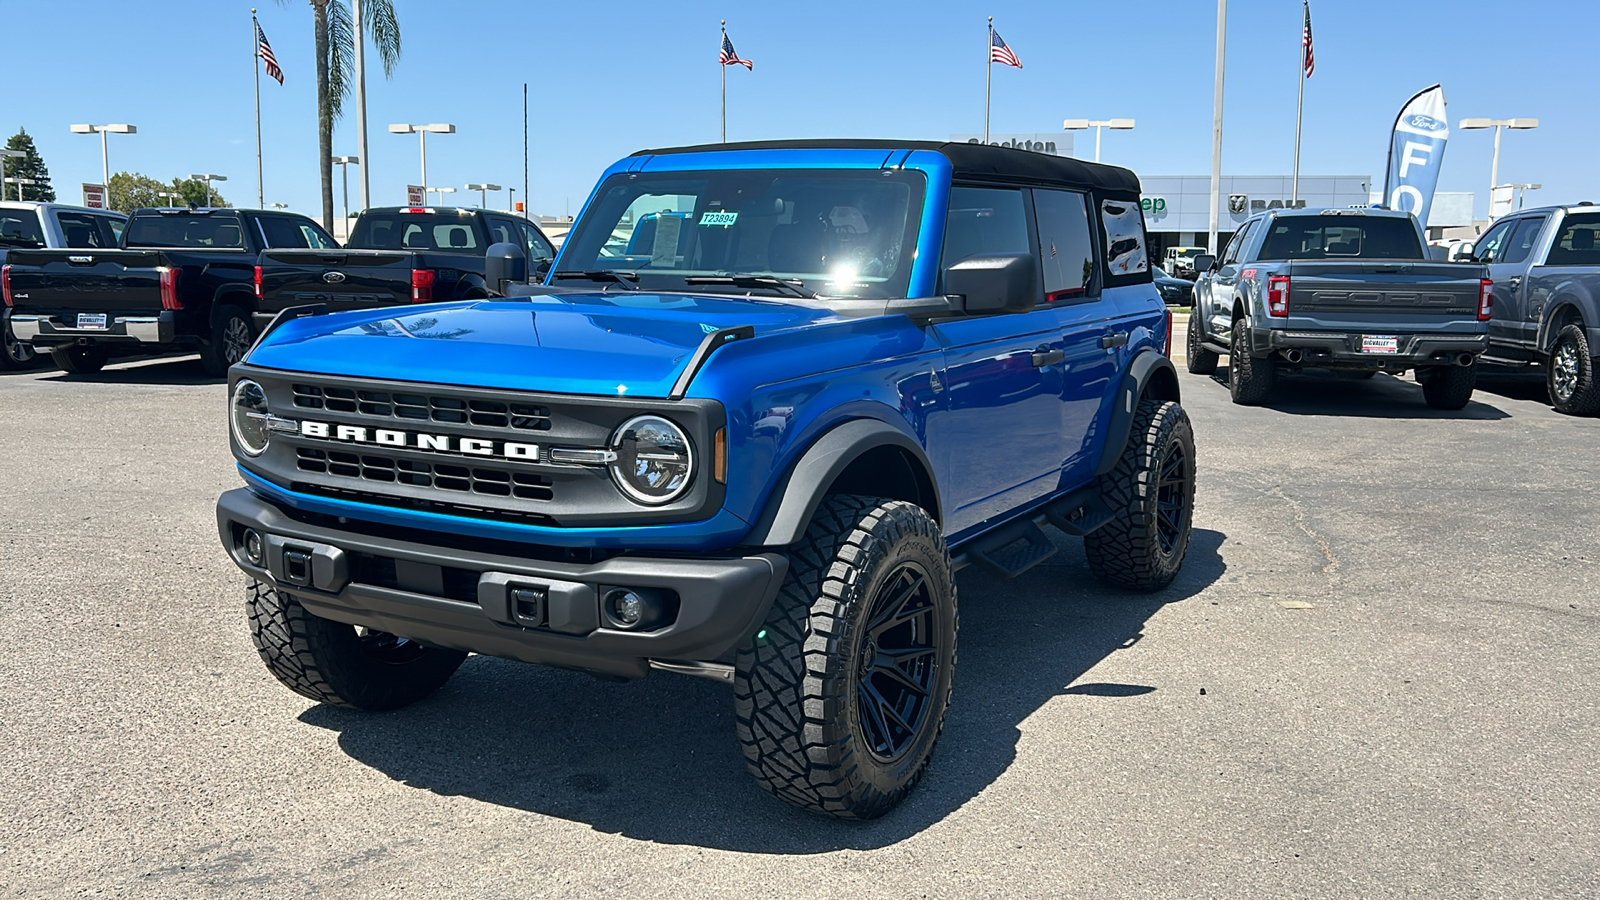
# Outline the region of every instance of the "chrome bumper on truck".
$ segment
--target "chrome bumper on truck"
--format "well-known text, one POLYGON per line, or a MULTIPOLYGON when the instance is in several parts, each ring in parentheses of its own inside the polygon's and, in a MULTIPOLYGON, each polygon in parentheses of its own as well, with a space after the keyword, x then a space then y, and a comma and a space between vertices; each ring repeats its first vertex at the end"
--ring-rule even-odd
POLYGON ((1376 329, 1364 332, 1305 331, 1255 328, 1251 334, 1252 355, 1273 357, 1310 366, 1331 364, 1379 369, 1438 365, 1469 364, 1488 349, 1487 334, 1401 333, 1376 329), (1370 337, 1381 340, 1374 345, 1381 348, 1378 353, 1364 347, 1370 337), (1387 342, 1381 339, 1394 339, 1393 351, 1388 350, 1387 342))
POLYGON ((120 343, 169 344, 175 340, 175 321, 173 313, 169 311, 155 316, 126 316, 108 317, 107 327, 78 328, 65 325, 48 315, 14 314, 9 316, 12 333, 19 342, 36 344, 42 346, 55 346, 78 343, 82 339, 120 343))
POLYGON ((617 556, 594 563, 557 562, 492 552, 436 546, 303 522, 244 488, 223 493, 216 506, 219 535, 231 558, 246 574, 291 595, 315 615, 443 647, 627 678, 643 677, 651 667, 693 671, 697 664, 717 659, 758 630, 787 572, 787 559, 778 553, 692 558, 617 556), (641 617, 629 626, 613 612, 628 593, 641 617))

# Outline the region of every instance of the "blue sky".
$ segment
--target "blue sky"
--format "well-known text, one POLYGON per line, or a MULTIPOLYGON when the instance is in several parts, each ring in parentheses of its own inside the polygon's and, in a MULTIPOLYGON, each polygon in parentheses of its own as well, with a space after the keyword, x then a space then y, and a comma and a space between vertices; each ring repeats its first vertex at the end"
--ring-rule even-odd
MULTIPOLYGON (((604 166, 638 148, 715 141, 718 135, 718 19, 756 69, 728 69, 729 140, 840 136, 940 139, 982 129, 986 14, 1026 64, 1024 70, 994 67, 993 131, 1057 133, 1063 118, 1133 117, 1135 132, 1106 132, 1103 158, 1149 176, 1209 172, 1215 4, 1212 0, 867 3, 814 0, 807 2, 534 3, 505 0, 395 0, 405 45, 399 71, 387 82, 374 65, 367 81, 374 204, 403 203, 404 184, 418 180, 417 138, 387 133, 389 122, 453 122, 458 134, 429 137, 429 180, 457 187, 479 180, 522 186, 521 84, 530 82, 532 212, 576 212, 604 166)), ((1317 71, 1307 84, 1302 173, 1382 176, 1388 128, 1406 97, 1437 80, 1445 86, 1452 124, 1467 116, 1541 118, 1538 131, 1506 133, 1500 180, 1544 183, 1530 202, 1600 200, 1594 157, 1600 134, 1593 91, 1554 60, 1587 58, 1600 31, 1600 2, 1529 0, 1513 5, 1479 0, 1313 0, 1317 71)), ((205 171, 228 175, 222 190, 235 204, 253 205, 256 191, 248 1, 186 0, 137 3, 60 0, 50 3, 6 2, 0 14, 1 129, 33 132, 62 198, 76 200, 78 182, 100 180, 99 140, 67 132, 70 122, 132 122, 138 135, 111 135, 111 166, 163 178, 205 171)), ((1287 174, 1291 168, 1300 11, 1299 0, 1231 0, 1223 171, 1239 175, 1287 174)), ((310 6, 257 0, 260 17, 288 79, 282 87, 262 76, 266 198, 315 215, 318 205, 310 6)), ((1486 207, 1493 132, 1453 132, 1439 189, 1477 191, 1479 216, 1486 207)), ((353 112, 336 127, 335 154, 356 153, 353 112)), ((1079 133, 1079 155, 1093 154, 1092 133, 1079 133)))

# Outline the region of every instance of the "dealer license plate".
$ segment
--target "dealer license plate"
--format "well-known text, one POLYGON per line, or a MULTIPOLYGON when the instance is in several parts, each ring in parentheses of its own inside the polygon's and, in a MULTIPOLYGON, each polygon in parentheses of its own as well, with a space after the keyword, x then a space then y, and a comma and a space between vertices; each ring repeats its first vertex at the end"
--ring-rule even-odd
POLYGON ((77 316, 77 323, 76 327, 80 329, 103 329, 107 328, 107 314, 103 313, 79 313, 77 316))
POLYGON ((1362 335, 1361 352, 1377 354, 1398 354, 1398 338, 1393 336, 1362 335))

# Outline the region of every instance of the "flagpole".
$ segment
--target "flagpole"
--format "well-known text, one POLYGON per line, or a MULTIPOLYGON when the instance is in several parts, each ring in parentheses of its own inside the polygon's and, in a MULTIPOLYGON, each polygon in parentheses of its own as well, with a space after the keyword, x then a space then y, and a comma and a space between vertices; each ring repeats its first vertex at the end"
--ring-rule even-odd
MULTIPOLYGON (((721 77, 721 142, 726 144, 726 77, 727 65, 719 59, 719 66, 721 77)), ((721 26, 723 44, 719 44, 719 55, 721 47, 725 45, 726 35, 725 20, 721 20, 721 26)))
POLYGON ((1291 190, 1291 205, 1298 202, 1298 179, 1299 175, 1304 86, 1306 79, 1305 67, 1306 55, 1305 23, 1309 18, 1308 0, 1305 2, 1301 46, 1299 57, 1297 110, 1294 161, 1291 190))
POLYGON ((984 145, 989 144, 990 126, 990 109, 991 101, 993 36, 992 15, 988 19, 988 31, 985 50, 986 72, 985 112, 984 125, 984 145))
POLYGON ((259 89, 260 59, 260 32, 256 14, 256 9, 252 8, 252 50, 254 85, 258 189, 258 208, 265 208, 262 161, 261 119, 259 89))

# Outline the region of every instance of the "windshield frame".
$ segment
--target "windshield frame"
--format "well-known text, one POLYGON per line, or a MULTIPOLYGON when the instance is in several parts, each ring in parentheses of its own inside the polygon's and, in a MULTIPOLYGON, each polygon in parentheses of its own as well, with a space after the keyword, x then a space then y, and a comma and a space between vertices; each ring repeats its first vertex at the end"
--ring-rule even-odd
MULTIPOLYGON (((744 151, 738 165, 693 165, 628 172, 616 165, 603 176, 561 247, 547 283, 572 285, 572 281, 558 279, 556 273, 607 268, 599 251, 614 235, 623 213, 643 194, 674 194, 673 186, 725 176, 758 178, 848 177, 874 181, 891 179, 908 187, 905 215, 894 271, 885 280, 841 285, 820 274, 809 277, 763 269, 716 270, 611 266, 610 270, 638 274, 638 289, 655 292, 749 296, 825 306, 829 300, 893 299, 907 297, 925 277, 918 277, 922 260, 917 251, 927 238, 928 208, 941 182, 922 165, 882 166, 879 154, 872 165, 839 165, 820 160, 774 160, 768 152, 744 151), (811 299, 783 296, 784 292, 743 285, 687 284, 689 277, 730 275, 774 276, 817 296, 811 299)), ((696 195, 695 209, 685 214, 693 220, 703 213, 706 196, 696 195)), ((711 154, 727 159, 732 153, 711 154)))

